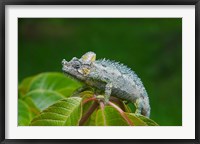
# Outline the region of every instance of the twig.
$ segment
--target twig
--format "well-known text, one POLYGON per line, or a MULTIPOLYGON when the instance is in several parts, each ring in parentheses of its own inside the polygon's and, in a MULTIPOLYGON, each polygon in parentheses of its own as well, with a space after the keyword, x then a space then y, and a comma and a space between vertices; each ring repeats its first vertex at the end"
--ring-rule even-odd
POLYGON ((133 123, 124 112, 122 109, 113 103, 109 101, 108 104, 116 109, 124 119, 124 121, 125 119, 127 123, 132 126, 135 125, 133 123))
POLYGON ((95 110, 99 105, 96 101, 95 101, 89 109, 81 119, 79 123, 80 126, 82 126, 87 120, 90 116, 95 110))

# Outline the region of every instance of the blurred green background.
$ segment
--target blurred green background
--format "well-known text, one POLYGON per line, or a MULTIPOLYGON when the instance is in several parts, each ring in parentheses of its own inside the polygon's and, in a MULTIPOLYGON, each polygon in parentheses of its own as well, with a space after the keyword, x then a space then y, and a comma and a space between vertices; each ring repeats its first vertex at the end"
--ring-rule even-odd
POLYGON ((33 18, 18 18, 18 71, 19 83, 26 77, 43 72, 48 72, 52 71, 61 72, 61 62, 63 58, 70 60, 73 56, 80 57, 87 51, 92 51, 97 54, 97 58, 105 58, 114 60, 125 64, 137 73, 142 80, 146 88, 149 95, 151 108, 151 118, 160 125, 165 126, 178 126, 182 125, 182 19, 178 18, 82 18, 43 18, 39 19, 33 18))

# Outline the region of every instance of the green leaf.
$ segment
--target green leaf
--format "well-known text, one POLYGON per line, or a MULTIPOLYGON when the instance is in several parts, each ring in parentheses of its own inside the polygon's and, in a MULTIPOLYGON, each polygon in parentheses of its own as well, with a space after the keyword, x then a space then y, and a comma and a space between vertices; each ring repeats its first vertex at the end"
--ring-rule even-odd
MULTIPOLYGON (((84 102, 84 101, 93 97, 94 97, 94 92, 92 91, 86 90, 88 91, 84 91, 78 94, 78 96, 82 97, 82 102, 84 102)), ((82 125, 87 126, 89 125, 90 126, 95 126, 96 111, 96 109, 88 118, 86 122, 82 125)), ((88 102, 83 104, 83 115, 85 115, 94 103, 94 101, 88 101, 88 102)))
POLYGON ((137 110, 136 109, 135 103, 130 102, 127 104, 125 105, 131 110, 129 111, 133 113, 137 110))
POLYGON ((19 96, 23 97, 21 96, 23 96, 29 91, 30 85, 34 77, 35 76, 30 76, 32 77, 28 77, 26 78, 20 83, 18 88, 20 96, 19 94, 19 96))
POLYGON ((105 110, 100 109, 97 111, 96 118, 96 125, 99 126, 125 126, 129 125, 127 123, 121 116, 117 110, 110 106, 107 106, 103 109, 105 110))
POLYGON ((25 97, 24 96, 23 101, 27 102, 25 103, 29 106, 31 113, 32 111, 33 116, 31 117, 35 117, 34 116, 39 114, 40 113, 40 109, 38 108, 37 107, 31 98, 32 97, 25 97))
MULTIPOLYGON (((86 113, 93 103, 94 91, 90 90, 87 90, 76 94, 76 97, 70 97, 74 92, 77 88, 81 87, 81 84, 70 79, 65 76, 61 73, 54 73, 44 73, 31 77, 26 78, 20 83, 18 93, 19 97, 18 106, 18 125, 30 125, 31 119, 32 121, 31 125, 61 126, 68 125, 78 125, 82 115, 86 113), (88 99, 93 100, 86 103, 82 107, 82 102, 88 99), (70 98, 65 99, 69 96, 70 98)), ((122 100, 122 105, 118 101, 114 101, 115 105, 120 105, 125 112, 122 115, 114 108, 110 106, 105 106, 103 110, 101 109, 97 109, 92 113, 84 124, 84 125, 111 126, 128 126, 127 121, 131 122, 136 126, 158 126, 158 124, 152 120, 141 115, 136 115, 133 113, 131 113, 133 105, 134 104, 125 104, 122 100)))
MULTIPOLYGON (((106 106, 104 109, 104 110, 99 109, 97 112, 96 117, 96 125, 101 126, 127 126, 129 125, 120 114, 116 109, 110 106, 106 106)), ((123 113, 127 115, 129 119, 134 125, 135 126, 147 126, 146 122, 145 122, 141 119, 136 116, 135 114, 129 113, 123 113)))
POLYGON ((31 112, 28 106, 24 101, 20 100, 18 100, 18 125, 21 126, 25 126, 29 125, 30 122, 32 117, 31 116, 31 112))
POLYGON ((135 114, 131 113, 125 113, 132 122, 133 122, 134 126, 147 126, 147 125, 142 119, 138 118, 135 114))
MULTIPOLYGON (((142 115, 137 115, 137 117, 144 121, 148 126, 159 126, 156 122, 142 115)), ((131 113, 131 115, 132 115, 132 114, 131 113)))
POLYGON ((58 92, 62 94, 66 97, 67 97, 71 96, 75 89, 79 88, 81 85, 81 84, 65 76, 64 74, 60 73, 50 72, 52 73, 44 73, 40 74, 35 77, 34 78, 31 83, 30 87, 30 91, 38 89, 50 90, 58 92))
MULTIPOLYGON (((85 91, 78 94, 78 97, 79 95, 82 99, 82 101, 89 99, 87 98, 92 98, 94 94, 92 91, 85 91)), ((83 114, 85 114, 85 113, 90 107, 91 105, 92 107, 93 101, 90 101, 86 103, 83 105, 83 114)))
POLYGON ((35 111, 39 110, 40 112, 47 108, 51 105, 55 103, 59 100, 64 98, 64 96, 59 93, 53 91, 41 90, 36 90, 32 91, 26 94, 26 97, 25 95, 24 100, 33 108, 35 108, 35 111))
POLYGON ((68 97, 72 96, 72 95, 77 88, 75 87, 68 87, 64 88, 56 91, 66 97, 68 97))
POLYGON ((85 98, 88 98, 93 97, 94 93, 95 92, 91 91, 87 90, 88 91, 84 91, 78 94, 78 96, 85 98))
POLYGON ((78 125, 82 115, 81 98, 73 97, 69 98, 68 98, 61 100, 58 102, 52 105, 41 113, 41 114, 32 120, 31 125, 34 126, 74 126, 78 125))
POLYGON ((97 110, 95 110, 84 124, 84 126, 96 126, 96 122, 95 124, 97 110))
POLYGON ((23 96, 20 92, 19 90, 18 92, 18 99, 21 99, 23 96))
POLYGON ((126 104, 125 103, 123 100, 122 102, 125 108, 125 112, 131 113, 131 111, 130 107, 126 104))

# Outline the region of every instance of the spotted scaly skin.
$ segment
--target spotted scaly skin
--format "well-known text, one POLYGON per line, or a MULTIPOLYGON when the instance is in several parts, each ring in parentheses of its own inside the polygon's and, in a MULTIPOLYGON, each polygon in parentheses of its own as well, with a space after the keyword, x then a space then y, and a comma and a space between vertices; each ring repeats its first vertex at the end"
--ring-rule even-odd
POLYGON ((63 67, 62 69, 64 73, 68 76, 72 77, 77 80, 85 84, 86 87, 92 87, 104 92, 105 93, 105 97, 104 99, 106 104, 109 101, 110 95, 126 100, 130 101, 134 103, 136 107, 136 114, 141 114, 147 117, 151 116, 150 115, 150 110, 149 99, 146 91, 140 79, 131 69, 124 65, 114 61, 104 59, 96 60, 96 54, 93 52, 88 52, 85 54, 79 59, 75 57, 70 61, 69 62, 64 59, 63 59, 62 63, 63 67))

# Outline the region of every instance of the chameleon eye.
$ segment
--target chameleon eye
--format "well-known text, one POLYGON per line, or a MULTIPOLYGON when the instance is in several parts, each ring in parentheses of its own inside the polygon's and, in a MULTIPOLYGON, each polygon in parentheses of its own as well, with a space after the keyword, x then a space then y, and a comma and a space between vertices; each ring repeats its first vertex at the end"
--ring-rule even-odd
POLYGON ((78 62, 74 62, 72 66, 74 67, 72 68, 79 69, 80 67, 80 63, 78 62))
POLYGON ((80 68, 80 64, 75 64, 72 66, 76 69, 79 69, 80 68))

